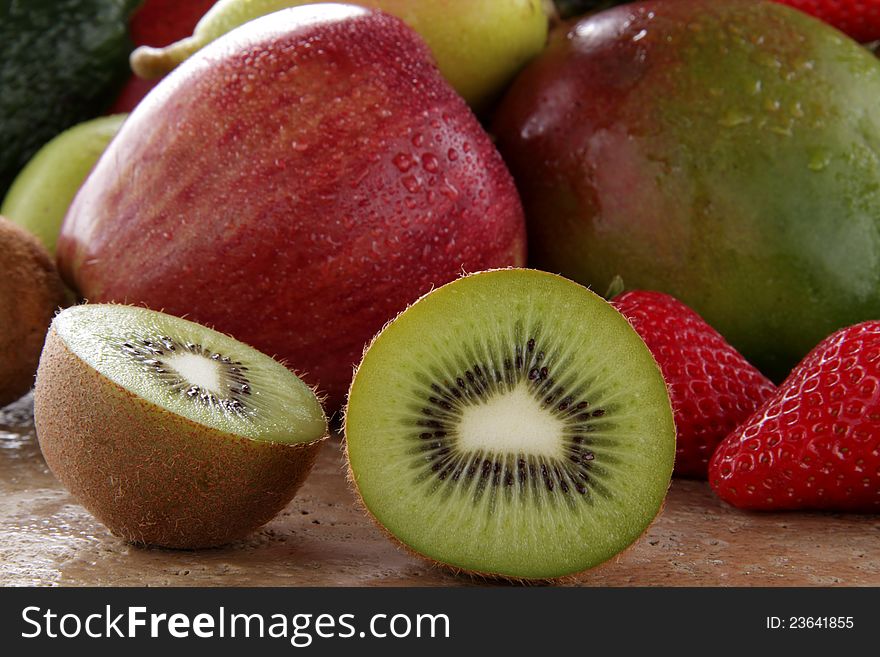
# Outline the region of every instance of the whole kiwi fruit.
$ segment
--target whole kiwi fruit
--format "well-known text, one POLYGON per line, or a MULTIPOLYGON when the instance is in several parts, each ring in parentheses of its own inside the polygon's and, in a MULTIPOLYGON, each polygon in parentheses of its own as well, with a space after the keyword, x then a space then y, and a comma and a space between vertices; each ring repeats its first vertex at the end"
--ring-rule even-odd
POLYGON ((46 332, 55 310, 66 301, 66 291, 49 254, 36 237, 4 217, 0 217, 0 408, 23 396, 32 386, 46 332))

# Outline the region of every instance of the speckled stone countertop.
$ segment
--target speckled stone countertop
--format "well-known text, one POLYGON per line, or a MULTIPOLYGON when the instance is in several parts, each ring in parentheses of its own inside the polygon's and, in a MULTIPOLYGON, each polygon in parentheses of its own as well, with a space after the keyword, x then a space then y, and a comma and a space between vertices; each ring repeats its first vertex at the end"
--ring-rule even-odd
MULTIPOLYGON (((27 398, 0 412, 0 585, 202 586, 407 586, 458 586, 484 582, 450 574, 399 550, 361 513, 345 480, 338 439, 326 443, 315 469, 295 501, 277 518, 246 541, 221 549, 187 552, 137 548, 112 536, 68 495, 44 465, 33 430, 31 400, 27 398)), ((880 585, 880 517, 827 514, 745 514, 720 503, 704 482, 675 480, 662 514, 637 544, 615 560, 568 584, 621 586, 634 585, 781 585, 785 586, 880 585)))

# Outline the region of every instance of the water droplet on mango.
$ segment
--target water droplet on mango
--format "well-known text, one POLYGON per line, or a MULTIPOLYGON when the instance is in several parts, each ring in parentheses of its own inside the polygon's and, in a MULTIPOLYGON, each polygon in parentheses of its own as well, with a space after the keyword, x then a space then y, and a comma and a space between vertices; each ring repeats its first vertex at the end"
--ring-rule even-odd
POLYGON ((724 114, 718 121, 718 124, 724 127, 734 127, 750 123, 752 121, 752 117, 741 110, 735 109, 731 109, 724 114))

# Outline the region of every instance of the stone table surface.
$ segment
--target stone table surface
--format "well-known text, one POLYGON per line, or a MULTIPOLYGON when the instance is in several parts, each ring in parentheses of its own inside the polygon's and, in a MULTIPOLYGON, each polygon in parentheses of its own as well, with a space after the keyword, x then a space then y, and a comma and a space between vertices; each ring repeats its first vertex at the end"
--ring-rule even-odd
MULTIPOLYGON (((0 585, 79 586, 327 586, 457 586, 487 583, 444 571, 400 550, 359 510, 345 477, 339 438, 327 442, 311 475, 297 497, 282 514, 247 540, 222 549, 186 552, 134 547, 112 536, 79 505, 50 474, 41 456, 33 430, 31 400, 27 398, 0 412, 0 585)), ((813 513, 753 514, 739 512, 716 499, 705 482, 675 480, 662 514, 635 546, 611 562, 565 585, 609 586, 654 585, 789 586, 880 585, 880 517, 813 513)))

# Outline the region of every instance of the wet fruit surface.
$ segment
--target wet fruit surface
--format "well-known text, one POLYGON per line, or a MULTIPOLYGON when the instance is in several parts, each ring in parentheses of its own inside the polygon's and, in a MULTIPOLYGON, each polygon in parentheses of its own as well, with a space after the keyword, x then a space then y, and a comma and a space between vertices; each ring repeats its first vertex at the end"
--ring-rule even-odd
POLYGON ((710 481, 719 496, 736 507, 765 510, 794 509, 823 509, 877 512, 880 508, 880 342, 880 322, 874 321, 843 329, 826 339, 804 359, 771 399, 721 444, 713 457, 710 469, 710 481))
POLYGON ((675 416, 676 432, 675 475, 705 478, 709 461, 717 445, 775 391, 775 386, 750 364, 698 315, 673 297, 661 293, 636 290, 623 293, 612 300, 612 305, 622 313, 645 341, 659 365, 667 384, 675 416))
POLYGON ((358 9, 322 6, 314 11, 329 17, 325 24, 296 26, 311 8, 285 10, 289 20, 263 19, 206 47, 169 76, 132 115, 83 188, 65 222, 59 250, 63 271, 90 300, 127 300, 186 316, 229 333, 265 352, 284 359, 331 396, 330 407, 339 404, 365 343, 385 322, 434 285, 451 280, 460 273, 524 262, 524 228, 519 200, 507 170, 473 115, 440 77, 418 37, 396 19, 358 9))
POLYGON ((685 1, 632 3, 585 19, 555 36, 546 52, 520 76, 501 107, 495 125, 500 148, 518 181, 529 221, 529 245, 534 264, 604 290, 615 275, 621 275, 628 287, 664 291, 677 297, 698 312, 754 364, 779 380, 804 354, 835 329, 880 315, 880 226, 876 210, 880 203, 880 114, 875 109, 880 90, 880 63, 868 51, 815 19, 778 4, 735 1, 721 3, 685 1))

